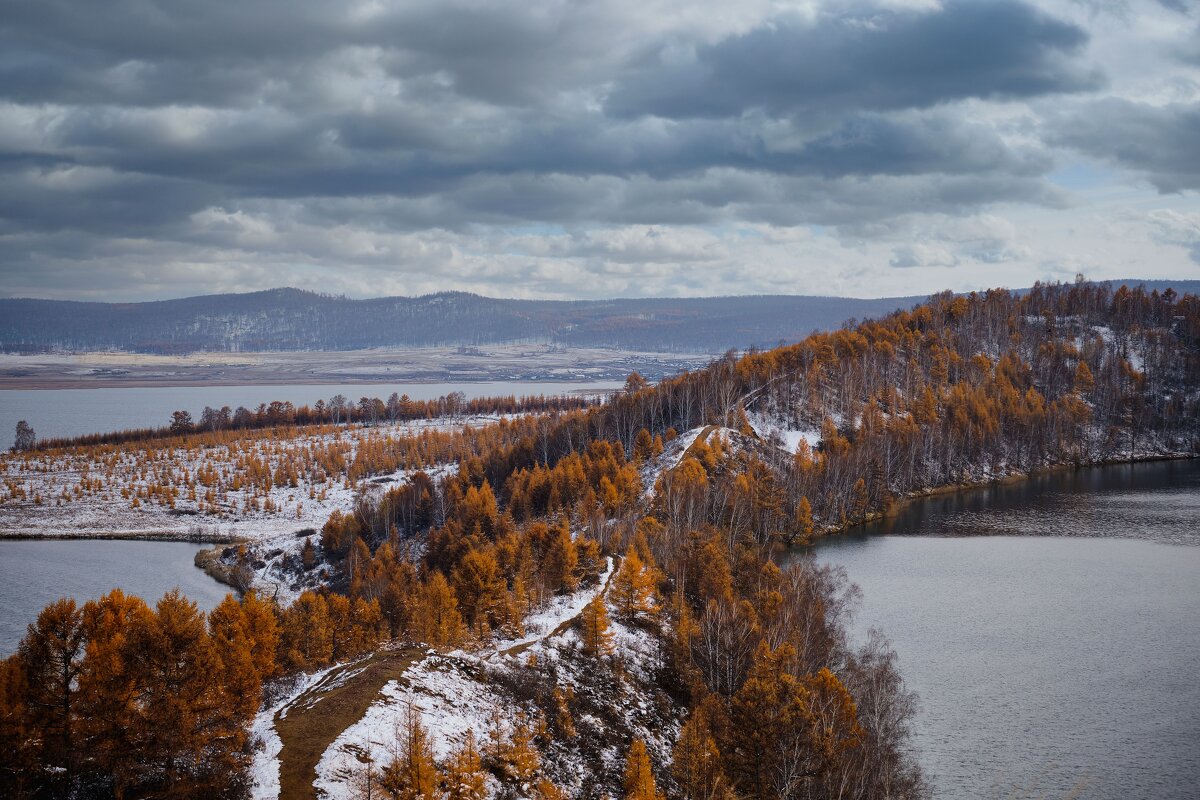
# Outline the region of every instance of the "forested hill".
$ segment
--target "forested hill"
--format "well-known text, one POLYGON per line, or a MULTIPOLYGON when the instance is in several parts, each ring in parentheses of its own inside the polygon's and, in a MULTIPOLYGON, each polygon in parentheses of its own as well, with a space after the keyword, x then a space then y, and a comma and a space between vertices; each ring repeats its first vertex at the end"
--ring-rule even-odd
POLYGON ((288 289, 252 293, 216 295, 155 302, 120 304, 20 299, 0 300, 0 350, 25 352, 59 348, 74 350, 118 349, 139 352, 346 350, 390 346, 480 345, 508 342, 551 342, 565 345, 660 351, 721 352, 732 347, 774 346, 782 340, 793 341, 814 330, 838 326, 851 317, 877 316, 918 302, 921 298, 868 299, 794 296, 753 296, 687 299, 633 299, 567 302, 494 299, 466 293, 356 300, 288 289))
MULTIPOLYGON (((720 353, 729 349, 764 348, 797 340, 814 331, 841 327, 847 320, 879 317, 918 304, 924 297, 860 298, 787 295, 561 301, 495 299, 462 292, 355 300, 285 288, 253 293, 212 295, 145 303, 102 303, 0 298, 0 352, 38 352, 56 349, 81 351, 114 349, 150 353, 340 350, 380 347, 481 345, 511 342, 545 342, 577 347, 596 347, 635 350, 720 353)), ((1127 281, 1162 290, 1172 285, 1179 293, 1200 291, 1200 281, 1127 281)))
POLYGON ((0 797, 239 797, 259 778, 255 796, 313 797, 314 776, 326 797, 433 797, 438 786, 477 786, 467 797, 682 798, 921 800, 929 796, 910 740, 915 704, 882 633, 856 643, 847 632, 856 597, 843 572, 802 557, 776 565, 769 546, 845 529, 922 490, 999 478, 1049 466, 1200 454, 1200 297, 1080 283, 956 296, 945 292, 916 307, 767 351, 718 358, 708 367, 649 385, 635 374, 603 405, 507 418, 492 425, 438 426, 407 436, 380 435, 370 427, 352 450, 353 429, 288 451, 283 428, 206 428, 123 451, 89 445, 13 455, 3 505, 43 510, 107 492, 111 512, 248 516, 275 513, 274 497, 317 498, 386 476, 410 475, 332 512, 318 534, 290 530, 221 550, 220 563, 238 585, 270 592, 225 601, 207 617, 175 591, 153 607, 118 591, 81 607, 66 599, 46 607, 0 672, 0 797), (26 492, 31 476, 60 471, 67 458, 95 459, 69 491, 26 492), (383 698, 357 712, 323 701, 318 687, 351 686, 371 678, 365 696, 383 698), (134 488, 113 485, 127 468, 137 475, 134 488), (411 665, 383 675, 388 658, 411 665))

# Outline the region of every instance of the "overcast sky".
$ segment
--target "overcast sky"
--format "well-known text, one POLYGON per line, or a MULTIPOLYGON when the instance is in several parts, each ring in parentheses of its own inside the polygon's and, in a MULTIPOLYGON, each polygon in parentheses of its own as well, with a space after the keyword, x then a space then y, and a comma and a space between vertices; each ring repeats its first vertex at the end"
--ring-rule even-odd
POLYGON ((1195 0, 924 0, 779 3, 729 0, 397 1, 383 0, 0 0, 0 292, 10 296, 134 300, 290 286, 355 296, 465 290, 500 296, 551 298, 775 293, 883 296, 1088 277, 1200 278, 1200 8, 1195 0))

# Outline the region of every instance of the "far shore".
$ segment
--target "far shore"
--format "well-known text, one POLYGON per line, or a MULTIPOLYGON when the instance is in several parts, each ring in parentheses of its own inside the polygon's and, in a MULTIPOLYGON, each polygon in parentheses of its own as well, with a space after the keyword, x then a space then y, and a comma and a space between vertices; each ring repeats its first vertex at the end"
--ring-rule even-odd
POLYGON ((504 344, 474 348, 442 347, 290 352, 197 353, 174 356, 123 352, 46 353, 22 355, 0 353, 0 389, 27 390, 284 385, 483 383, 572 383, 621 382, 635 370, 651 380, 705 366, 717 356, 709 353, 642 352, 597 348, 582 349, 530 344, 504 344))
POLYGON ((64 541, 97 540, 146 541, 184 543, 199 545, 224 546, 243 543, 248 540, 242 537, 224 535, 202 536, 189 536, 176 530, 148 531, 115 531, 93 530, 54 534, 32 534, 20 531, 0 530, 0 541, 64 541))

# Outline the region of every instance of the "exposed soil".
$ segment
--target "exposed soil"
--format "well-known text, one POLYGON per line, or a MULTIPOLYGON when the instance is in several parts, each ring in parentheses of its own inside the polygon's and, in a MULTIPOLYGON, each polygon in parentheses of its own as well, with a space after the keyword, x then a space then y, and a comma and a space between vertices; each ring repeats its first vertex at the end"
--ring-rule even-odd
POLYGON ((316 766, 327 749, 344 730, 362 718, 388 681, 400 679, 404 672, 425 654, 425 649, 410 647, 379 650, 364 658, 333 670, 320 682, 302 694, 273 720, 275 729, 282 743, 280 754, 280 798, 309 798, 316 800, 317 794, 313 784, 317 777, 316 766))

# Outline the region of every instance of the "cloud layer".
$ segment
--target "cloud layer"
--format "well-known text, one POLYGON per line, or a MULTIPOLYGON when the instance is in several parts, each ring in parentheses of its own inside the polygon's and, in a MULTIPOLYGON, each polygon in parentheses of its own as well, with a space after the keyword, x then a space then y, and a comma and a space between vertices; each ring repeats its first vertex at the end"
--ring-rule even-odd
POLYGON ((135 299, 289 285, 360 295, 466 289, 498 295, 553 297, 764 292, 882 294, 1027 282, 1082 271, 1095 276, 1200 276, 1196 245, 1185 235, 1164 235, 1164 220, 1192 219, 1200 186, 1200 10, 1183 2, 1101 5, 1057 0, 976 0, 785 3, 598 0, 543 3, 215 0, 191 7, 142 1, 10 0, 0 25, 0 262, 7 295, 135 299))

